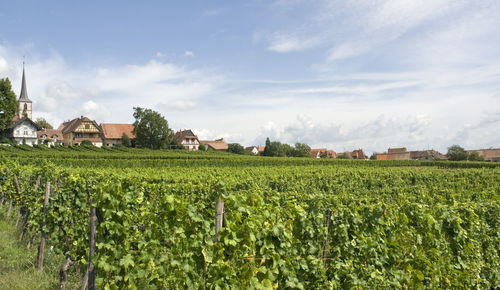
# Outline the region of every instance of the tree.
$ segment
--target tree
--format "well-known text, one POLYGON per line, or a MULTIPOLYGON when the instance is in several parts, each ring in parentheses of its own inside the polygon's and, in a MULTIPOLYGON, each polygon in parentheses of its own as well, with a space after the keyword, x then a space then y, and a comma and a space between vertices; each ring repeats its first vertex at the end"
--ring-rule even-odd
POLYGON ((379 154, 375 152, 370 156, 370 160, 377 160, 377 155, 379 154))
POLYGON ((292 155, 295 157, 310 157, 310 156, 311 147, 304 143, 296 143, 292 155))
POLYGON ((156 149, 163 149, 170 145, 176 145, 173 131, 169 128, 167 120, 159 113, 150 109, 146 109, 138 107, 134 107, 135 111, 133 115, 135 119, 133 132, 136 137, 136 145, 147 148, 156 149))
POLYGON ((265 142, 265 146, 264 150, 261 155, 266 156, 272 156, 271 153, 271 142, 269 138, 270 137, 267 137, 265 142))
POLYGON ((121 144, 126 147, 131 147, 131 141, 127 134, 123 133, 121 137, 121 144))
POLYGON ((237 154, 241 154, 241 155, 245 154, 245 150, 243 146, 237 143, 233 143, 228 145, 228 149, 227 151, 231 153, 237 154))
POLYGON ((480 155, 479 154, 477 151, 473 151, 468 154, 468 158, 466 158, 470 161, 484 161, 484 157, 480 155))
POLYGON ((10 82, 8 78, 0 79, 0 130, 3 130, 7 128, 12 124, 12 120, 15 115, 17 111, 17 102, 15 93, 12 91, 12 87, 10 82))
POLYGON ((198 150, 202 151, 206 151, 207 150, 205 145, 201 143, 200 142, 198 149, 198 150))
POLYGON ((39 127, 46 129, 53 129, 53 126, 47 122, 44 118, 39 117, 39 118, 36 119, 35 122, 39 127))
POLYGON ((448 150, 447 154, 446 154, 449 159, 449 160, 456 161, 467 160, 467 157, 468 155, 464 148, 463 148, 458 145, 454 145, 450 147, 449 146, 448 150))

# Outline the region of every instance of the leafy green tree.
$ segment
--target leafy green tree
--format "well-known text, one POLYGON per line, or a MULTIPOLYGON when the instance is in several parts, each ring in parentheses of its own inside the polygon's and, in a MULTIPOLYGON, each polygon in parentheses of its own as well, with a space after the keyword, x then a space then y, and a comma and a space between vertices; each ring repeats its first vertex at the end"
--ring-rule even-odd
POLYGON ((131 141, 127 134, 123 133, 121 137, 121 144, 126 147, 131 147, 131 141))
POLYGON ((304 143, 296 143, 292 154, 295 157, 310 157, 310 156, 311 147, 304 143))
POLYGON ((458 145, 454 145, 450 147, 449 146, 448 151, 446 155, 450 159, 448 160, 457 161, 467 160, 468 155, 464 148, 458 145))
POLYGON ((133 132, 136 137, 136 145, 147 148, 156 149, 161 149, 166 148, 171 145, 176 145, 173 130, 169 128, 167 120, 159 113, 150 109, 146 109, 138 107, 134 107, 135 111, 133 115, 135 119, 133 132))
POLYGON ((477 151, 473 151, 468 154, 468 158, 466 158, 470 161, 484 161, 484 157, 480 155, 479 154, 477 151))
POLYGON ((231 153, 238 154, 242 155, 245 154, 245 150, 243 146, 238 143, 233 143, 228 145, 228 149, 227 151, 231 153))
POLYGON ((53 126, 49 123, 43 118, 40 117, 36 119, 35 122, 39 127, 47 129, 53 129, 53 126))
POLYGON ((203 144, 201 142, 198 148, 198 150, 205 151, 207 150, 206 146, 203 144))
POLYGON ((266 156, 272 156, 271 153, 271 142, 269 138, 270 137, 267 137, 265 143, 265 148, 261 155, 266 156))
POLYGON ((375 152, 370 156, 370 160, 376 160, 377 158, 378 153, 375 153, 375 152))
POLYGON ((12 124, 12 120, 15 115, 17 111, 17 102, 15 93, 12 91, 12 87, 10 82, 8 78, 0 79, 0 130, 3 130, 7 128, 12 124))

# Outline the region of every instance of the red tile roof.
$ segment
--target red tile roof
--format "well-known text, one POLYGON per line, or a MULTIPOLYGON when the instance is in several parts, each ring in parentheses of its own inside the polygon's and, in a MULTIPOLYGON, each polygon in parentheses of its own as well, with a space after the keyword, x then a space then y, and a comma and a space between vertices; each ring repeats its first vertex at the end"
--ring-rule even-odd
POLYGON ((122 124, 103 123, 101 126, 103 134, 104 139, 121 139, 123 134, 125 134, 130 138, 134 140, 135 136, 132 132, 134 128, 133 124, 122 124))

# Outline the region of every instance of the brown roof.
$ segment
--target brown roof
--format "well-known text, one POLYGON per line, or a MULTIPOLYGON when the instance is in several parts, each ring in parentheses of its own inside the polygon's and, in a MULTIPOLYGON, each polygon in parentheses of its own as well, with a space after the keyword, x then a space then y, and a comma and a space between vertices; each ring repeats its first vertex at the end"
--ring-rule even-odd
POLYGON ((403 148, 389 148, 388 150, 388 154, 392 154, 407 153, 407 150, 404 146, 403 148))
POLYGON ((188 130, 184 130, 176 132, 175 135, 176 140, 178 144, 181 144, 183 140, 187 138, 188 139, 198 139, 196 135, 189 129, 188 130))
POLYGON ((368 159, 368 158, 365 153, 364 153, 362 149, 357 149, 359 150, 355 150, 350 153, 350 157, 354 159, 368 159))
POLYGON ((134 125, 132 124, 117 124, 107 123, 103 123, 102 122, 101 127, 103 133, 103 137, 106 139, 121 139, 123 134, 127 135, 129 138, 133 139, 136 137, 133 133, 134 125))
POLYGON ((468 153, 473 152, 475 151, 487 161, 496 160, 500 158, 500 148, 492 148, 488 149, 471 150, 467 150, 468 153))
POLYGON ((439 159, 441 154, 438 151, 434 150, 424 150, 422 151, 410 151, 410 159, 439 159))
POLYGON ((61 131, 60 130, 50 129, 44 129, 37 131, 37 136, 39 140, 40 140, 44 139, 41 137, 46 134, 47 138, 54 139, 53 136, 56 136, 55 140, 56 139, 62 141, 63 139, 63 135, 61 131))
POLYGON ((67 122, 65 122, 61 125, 60 125, 58 129, 60 129, 64 135, 65 134, 71 132, 72 132, 83 122, 92 122, 93 124, 97 129, 97 130, 101 131, 100 127, 98 125, 95 121, 93 121, 86 117, 81 116, 80 118, 77 118, 67 122))
POLYGON ((224 140, 223 138, 212 141, 213 140, 200 140, 200 144, 201 143, 205 145, 214 150, 223 151, 227 150, 228 149, 228 145, 224 140))

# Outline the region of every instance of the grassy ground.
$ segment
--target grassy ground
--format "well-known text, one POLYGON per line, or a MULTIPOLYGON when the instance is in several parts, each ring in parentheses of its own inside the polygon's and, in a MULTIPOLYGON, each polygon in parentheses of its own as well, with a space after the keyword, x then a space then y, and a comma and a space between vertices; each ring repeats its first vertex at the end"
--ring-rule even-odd
MULTIPOLYGON (((15 225, 17 217, 17 213, 9 218, 6 217, 7 210, 5 205, 0 207, 0 289, 59 289, 59 270, 63 262, 64 257, 53 255, 45 255, 44 268, 41 272, 35 269, 34 265, 37 252, 37 247, 35 246, 28 250, 25 243, 19 241, 19 232, 15 225)), ((67 289, 73 289, 76 285, 68 285, 67 289)), ((50 245, 46 248, 48 252, 50 245)))

